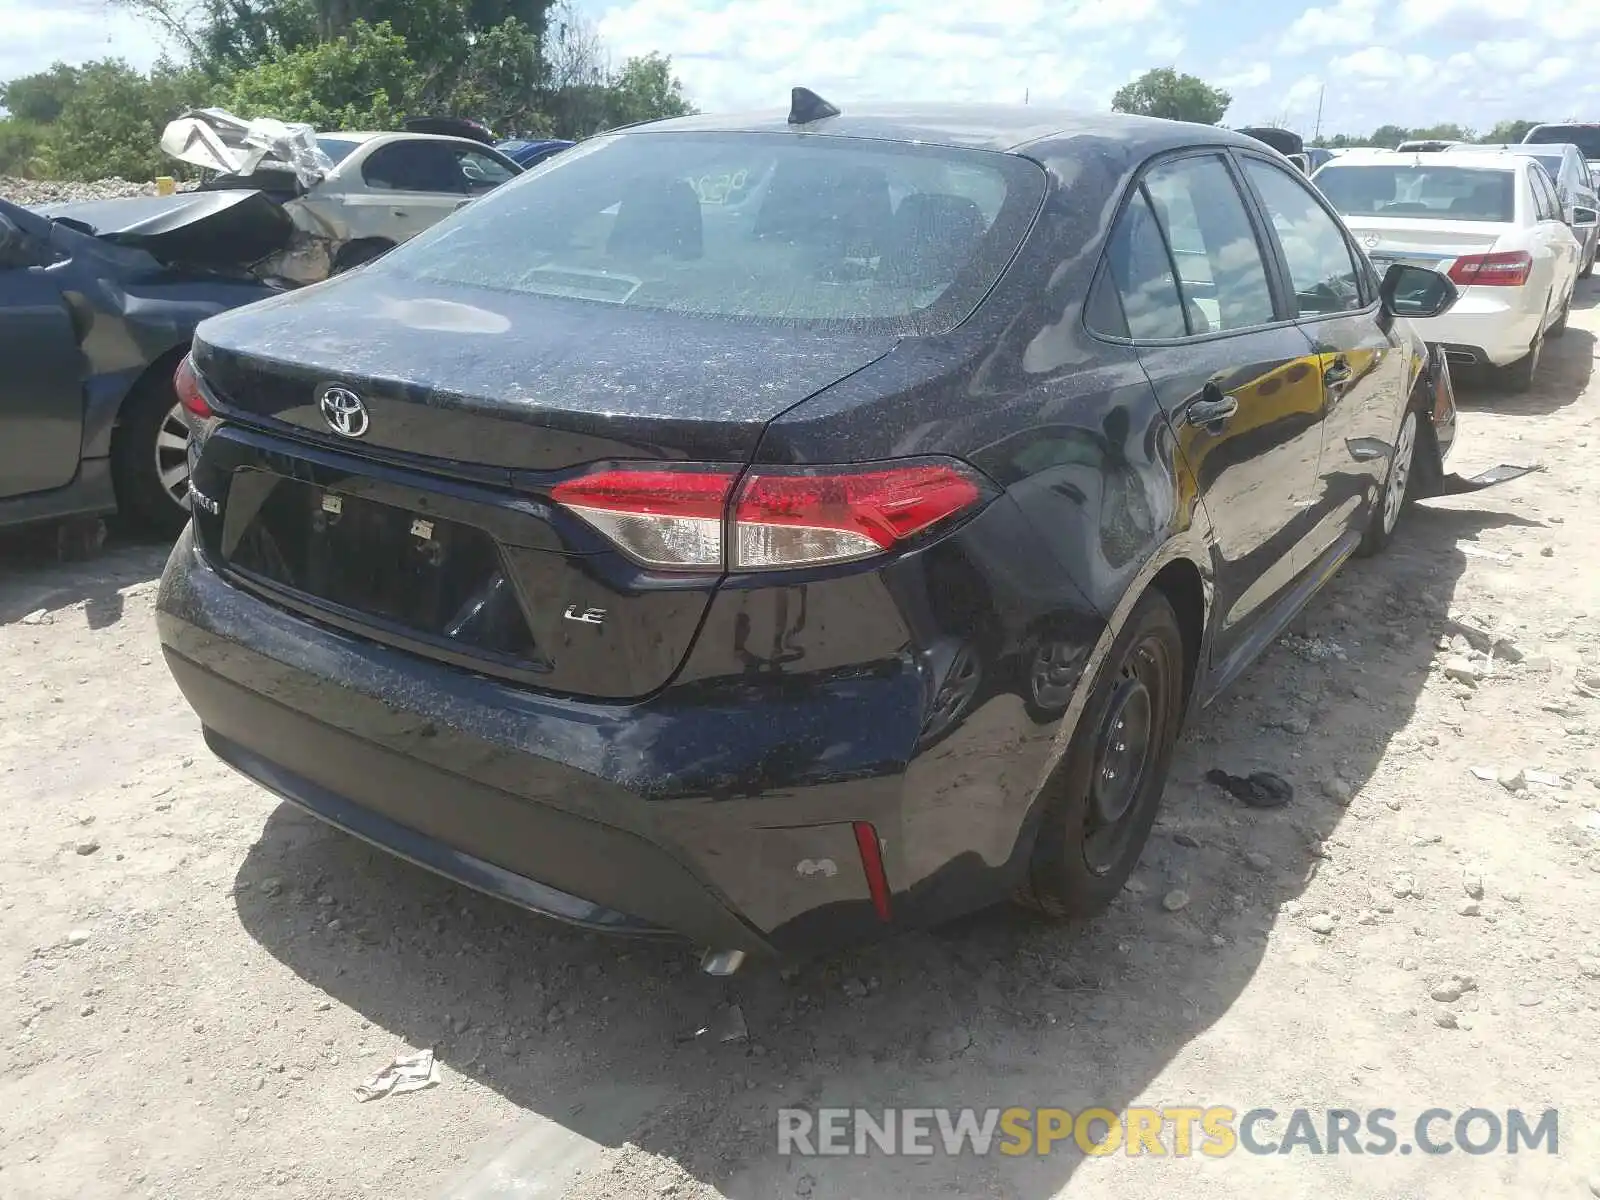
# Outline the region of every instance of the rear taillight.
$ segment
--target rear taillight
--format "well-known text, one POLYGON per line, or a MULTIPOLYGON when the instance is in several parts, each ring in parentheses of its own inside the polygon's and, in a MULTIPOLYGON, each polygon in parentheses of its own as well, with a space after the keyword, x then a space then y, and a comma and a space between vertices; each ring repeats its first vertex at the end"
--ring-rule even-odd
POLYGON ((738 474, 734 469, 707 470, 646 468, 606 470, 564 482, 553 488, 552 498, 598 530, 632 558, 647 566, 673 569, 720 570, 723 563, 723 527, 729 494, 738 474))
POLYGON ((1457 257, 1447 276, 1459 286, 1522 286, 1527 282, 1532 266, 1532 256, 1527 251, 1507 251, 1457 257))
POLYGON ((664 569, 758 571, 848 562, 883 553, 978 505, 990 492, 982 477, 960 463, 916 459, 891 465, 829 468, 754 468, 733 492, 738 473, 732 468, 652 467, 608 469, 558 484, 551 497, 605 535, 630 557, 644 565, 664 569))
POLYGON ((174 387, 179 403, 188 414, 200 420, 210 420, 215 414, 207 399, 201 386, 190 357, 186 354, 174 375, 174 387))

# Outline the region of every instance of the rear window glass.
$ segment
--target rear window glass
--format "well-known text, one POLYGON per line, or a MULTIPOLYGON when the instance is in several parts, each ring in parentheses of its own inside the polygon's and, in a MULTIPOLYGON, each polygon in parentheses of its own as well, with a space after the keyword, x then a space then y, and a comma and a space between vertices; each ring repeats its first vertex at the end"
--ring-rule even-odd
POLYGON ((323 151, 334 164, 339 163, 353 151, 361 143, 357 140, 328 136, 321 136, 316 139, 318 147, 323 151))
POLYGON ((1534 128, 1525 138, 1525 144, 1576 144, 1585 159, 1591 161, 1600 160, 1600 125, 1545 125, 1534 128))
POLYGON ((1346 166, 1333 163, 1317 172, 1315 184, 1340 213, 1349 216, 1394 216, 1466 221, 1509 222, 1514 219, 1515 172, 1510 170, 1380 164, 1346 166))
POLYGON ((1559 179, 1562 171, 1563 161, 1562 156, 1544 155, 1529 155, 1543 166, 1552 179, 1559 179))
POLYGON ((508 184, 369 267, 421 280, 691 314, 770 322, 840 324, 920 333, 948 329, 967 316, 997 279, 1023 239, 1043 194, 1042 169, 1016 155, 829 137, 800 138, 792 135, 660 133, 601 137, 566 151, 542 171, 508 184))

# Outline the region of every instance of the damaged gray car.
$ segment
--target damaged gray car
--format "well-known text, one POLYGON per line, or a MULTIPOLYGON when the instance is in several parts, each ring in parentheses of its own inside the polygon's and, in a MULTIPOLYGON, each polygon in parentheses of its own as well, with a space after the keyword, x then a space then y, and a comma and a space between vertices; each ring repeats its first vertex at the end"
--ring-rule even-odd
POLYGON ((201 320, 273 294, 280 289, 240 268, 239 259, 263 260, 289 239, 294 224, 281 207, 258 192, 214 192, 145 197, 72 206, 76 213, 52 218, 0 200, 0 396, 0 527, 101 516, 118 510, 149 531, 174 535, 188 518, 189 433, 172 381, 201 320))
POLYGON ((286 123, 268 118, 244 120, 217 108, 190 112, 166 125, 160 146, 170 157, 206 172, 200 191, 260 191, 291 217, 290 236, 267 260, 245 264, 261 276, 298 284, 314 283, 370 260, 426 229, 465 204, 522 173, 517 163, 481 141, 433 132, 318 132, 308 125, 286 123))

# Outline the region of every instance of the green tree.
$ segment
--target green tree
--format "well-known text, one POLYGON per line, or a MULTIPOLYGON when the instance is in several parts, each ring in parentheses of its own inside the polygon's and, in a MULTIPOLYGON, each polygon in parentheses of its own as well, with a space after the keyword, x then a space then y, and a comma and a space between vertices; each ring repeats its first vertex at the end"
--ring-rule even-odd
POLYGON ((81 78, 80 69, 58 61, 47 71, 17 78, 0 85, 0 105, 8 110, 12 118, 38 125, 48 124, 58 119, 70 96, 79 85, 81 78))
POLYGON ((162 62, 146 76, 120 59, 107 59, 83 65, 76 88, 68 96, 57 119, 48 125, 41 153, 47 167, 56 178, 89 180, 112 176, 141 180, 172 173, 175 164, 159 152, 159 139, 166 123, 185 109, 207 102, 209 84, 194 72, 162 62))
POLYGON ((278 50, 258 66, 233 76, 226 85, 220 103, 242 117, 269 116, 292 122, 305 122, 324 130, 351 129, 381 129, 393 127, 411 106, 418 75, 404 40, 384 22, 373 28, 357 20, 339 39, 294 50, 278 50))
POLYGON ((317 43, 318 12, 311 0, 273 0, 269 3, 260 3, 255 0, 203 0, 202 17, 196 37, 198 66, 214 75, 254 67, 280 52, 291 52, 317 43))
POLYGON ((544 66, 538 37, 517 18, 508 18, 476 38, 443 107, 448 111, 468 114, 500 132, 544 135, 550 132, 550 121, 543 105, 544 66))
POLYGON ((1481 141, 1487 144, 1514 144, 1521 143, 1528 132, 1541 122, 1536 121, 1520 120, 1504 120, 1496 123, 1490 131, 1482 136, 1481 141))
POLYGON ((1410 131, 1410 140, 1471 141, 1474 136, 1473 132, 1455 123, 1442 123, 1433 126, 1416 128, 1410 131))
POLYGON ((32 178, 42 174, 45 161, 43 154, 46 132, 45 127, 14 117, 0 118, 0 176, 32 178))
POLYGON ((681 81, 671 74, 671 58, 654 52, 642 57, 630 57, 610 82, 613 124, 620 125, 643 121, 688 115, 696 111, 686 99, 681 81))
POLYGON ((1112 102, 1113 111, 1205 124, 1218 124, 1226 112, 1233 98, 1227 91, 1213 87, 1193 75, 1181 74, 1171 67, 1153 69, 1117 91, 1112 102))

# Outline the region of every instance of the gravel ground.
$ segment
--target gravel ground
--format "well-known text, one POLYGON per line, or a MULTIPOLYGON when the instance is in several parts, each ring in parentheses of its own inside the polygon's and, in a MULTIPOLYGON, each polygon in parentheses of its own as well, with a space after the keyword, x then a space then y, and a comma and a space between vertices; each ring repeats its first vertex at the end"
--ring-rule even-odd
POLYGON ((22 206, 28 206, 52 203, 92 201, 157 194, 154 182, 138 183, 116 178, 88 182, 27 180, 0 176, 0 197, 22 206))
MULTIPOLYGON (((1592 385, 1600 288, 1585 284, 1569 334, 1548 349, 1538 388, 1523 398, 1469 390, 1455 468, 1469 474, 1500 461, 1546 461, 1548 473, 1412 510, 1385 556, 1348 565, 1299 622, 1183 739, 1157 832, 1127 893, 1102 920, 1060 928, 997 912, 782 972, 756 969, 724 982, 699 976, 682 950, 618 943, 555 926, 446 884, 303 817, 213 762, 159 659, 151 619, 160 548, 115 545, 89 564, 58 565, 14 550, 0 576, 0 901, 0 1195, 17 1198, 437 1195, 536 1114, 609 1147, 568 1197, 1165 1197, 1600 1196, 1600 1078, 1594 1072, 1600 989, 1595 933, 1600 886, 1600 656, 1600 564, 1592 533, 1600 494, 1600 384, 1592 385), (1559 1155, 1100 1157, 782 1159, 774 1152, 773 1109, 796 1103, 1091 1106, 1186 1103, 1257 1107, 1561 1110, 1559 1155), (352 1089, 399 1052, 436 1045, 443 1083, 428 1091, 359 1104, 352 1089), (1277 770, 1297 786, 1293 802, 1275 811, 1245 808, 1203 780, 1209 768, 1277 770), (737 1003, 748 1040, 691 1036, 737 1003), (642 1123, 595 1098, 605 1087, 649 1102, 642 1123)), ((963 753, 994 754, 977 712, 963 753)))

